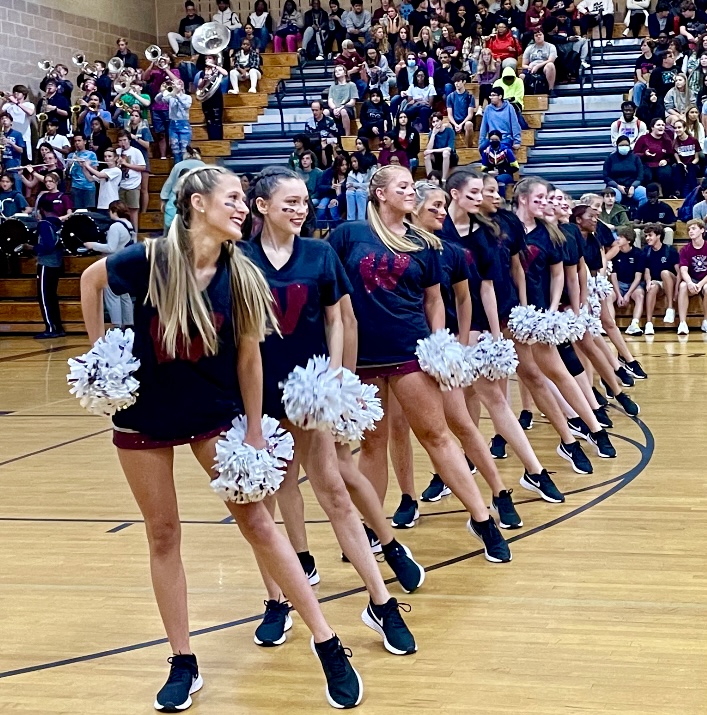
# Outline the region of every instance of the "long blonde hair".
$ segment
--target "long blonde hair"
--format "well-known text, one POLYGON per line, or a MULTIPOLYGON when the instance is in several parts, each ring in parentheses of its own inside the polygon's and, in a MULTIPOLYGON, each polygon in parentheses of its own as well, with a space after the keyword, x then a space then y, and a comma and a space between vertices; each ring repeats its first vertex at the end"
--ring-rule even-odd
MULTIPOLYGON (((178 347, 189 347, 194 329, 203 342, 205 355, 215 355, 218 351, 218 336, 207 293, 199 288, 194 265, 194 247, 190 230, 191 214, 191 199, 194 194, 209 195, 225 175, 234 175, 224 167, 205 166, 193 169, 182 177, 177 187, 177 214, 166 237, 145 240, 146 250, 150 268, 147 299, 157 309, 160 327, 160 338, 167 355, 174 359, 178 347)), ((223 247, 228 259, 234 337, 237 345, 240 337, 254 337, 262 342, 270 327, 279 330, 273 308, 272 293, 262 273, 230 240, 223 247)))
POLYGON ((368 223, 372 231, 378 236, 381 241, 390 251, 406 253, 423 250, 426 246, 438 250, 442 250, 442 242, 437 236, 419 227, 414 226, 407 221, 404 222, 410 233, 414 234, 421 242, 415 240, 408 235, 400 236, 392 231, 381 218, 379 212, 380 202, 376 194, 376 189, 384 189, 391 182, 394 175, 403 172, 412 178, 408 169, 394 165, 388 165, 378 169, 372 176, 369 185, 368 223))

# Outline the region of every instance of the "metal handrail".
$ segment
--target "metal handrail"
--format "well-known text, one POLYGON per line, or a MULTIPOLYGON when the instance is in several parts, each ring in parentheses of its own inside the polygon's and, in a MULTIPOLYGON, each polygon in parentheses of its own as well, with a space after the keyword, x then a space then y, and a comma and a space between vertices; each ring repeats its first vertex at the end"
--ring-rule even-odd
POLYGON ((280 79, 276 86, 275 93, 275 97, 280 115, 281 127, 281 132, 284 138, 285 134, 285 130, 284 113, 282 103, 283 99, 286 95, 286 87, 284 79, 280 79))
POLYGON ((305 52, 302 51, 298 53, 298 67, 300 79, 302 87, 302 94, 305 104, 308 104, 308 100, 307 96, 305 78, 304 74, 304 70, 308 63, 308 60, 305 52))

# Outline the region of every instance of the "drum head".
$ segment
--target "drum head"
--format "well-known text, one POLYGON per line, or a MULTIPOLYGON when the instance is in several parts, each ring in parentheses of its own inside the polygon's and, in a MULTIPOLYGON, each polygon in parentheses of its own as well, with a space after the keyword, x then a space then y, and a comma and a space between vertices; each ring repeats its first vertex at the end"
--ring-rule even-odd
POLYGON ((16 216, 8 219, 0 225, 0 251, 8 254, 12 254, 17 246, 24 244, 36 244, 37 240, 37 222, 33 217, 27 216, 16 216))
POLYGON ((104 236, 93 217, 85 213, 73 213, 63 224, 61 231, 61 238, 66 249, 74 253, 79 249, 82 249, 84 242, 106 241, 104 236))

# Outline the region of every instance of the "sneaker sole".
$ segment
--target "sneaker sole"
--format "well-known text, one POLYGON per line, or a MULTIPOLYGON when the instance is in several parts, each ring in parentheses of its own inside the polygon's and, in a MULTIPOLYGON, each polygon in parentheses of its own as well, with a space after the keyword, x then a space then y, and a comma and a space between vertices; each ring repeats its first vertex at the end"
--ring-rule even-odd
POLYGON ((490 555, 487 550, 484 542, 480 535, 477 534, 473 529, 469 520, 467 523, 467 529, 470 534, 480 542, 483 546, 484 553, 486 560, 492 563, 509 563, 512 559, 512 554, 509 547, 509 558, 506 560, 499 559, 490 555))
POLYGON ((497 455, 492 452, 491 453, 491 457, 492 455, 493 459, 506 459, 508 455, 505 451, 503 455, 497 455))
MULTIPOLYGON (((363 692, 364 692, 362 680, 357 670, 352 665, 351 667, 357 679, 359 687, 359 694, 356 702, 352 705, 343 705, 334 701, 329 692, 328 685, 325 688, 325 695, 328 702, 333 708, 340 709, 347 709, 355 707, 361 703, 363 696, 363 692)), ((314 639, 313 635, 310 640, 310 648, 319 661, 319 657, 316 651, 314 639)))
POLYGON ((520 485, 527 490, 531 491, 539 495, 545 501, 549 503, 564 503, 564 500, 559 500, 550 497, 543 492, 540 488, 525 480, 525 477, 522 477, 519 481, 520 485))
POLYGON ((416 643, 413 650, 405 651, 397 649, 390 644, 382 627, 368 614, 368 607, 362 612, 361 616, 363 623, 376 632, 382 637, 384 646, 387 651, 395 655, 402 656, 409 655, 417 651, 417 647, 416 643))
POLYGON ((603 454, 595 441, 590 437, 588 441, 593 445, 597 452, 597 454, 600 458, 607 459, 611 459, 616 458, 617 454, 611 455, 603 454))
POLYGON ((281 638, 275 641, 260 641, 255 634, 253 639, 255 644, 262 647, 273 647, 278 646, 286 642, 287 637, 286 635, 289 630, 293 627, 293 623, 291 618, 288 614, 285 624, 283 634, 281 638))
POLYGON ((570 463, 574 472, 578 474, 588 475, 594 473, 584 471, 578 468, 570 456, 566 453, 564 451, 561 446, 558 446, 556 451, 559 456, 564 459, 570 463))
POLYGON ((534 425, 534 421, 533 423, 532 419, 528 426, 523 426, 521 423, 521 426, 524 431, 528 431, 532 429, 534 425))
POLYGON ((451 489, 445 486, 445 487, 439 494, 435 496, 430 498, 426 498, 423 496, 420 497, 421 501, 430 503, 439 501, 444 497, 448 496, 452 494, 451 489))
POLYGON ((504 529, 511 530, 519 529, 524 525, 522 520, 516 525, 508 525, 502 522, 500 518, 500 514, 497 508, 496 508, 492 502, 489 508, 495 517, 496 522, 499 527, 504 529))
POLYGON ((192 703, 191 695, 202 689, 204 683, 201 674, 199 674, 191 686, 187 700, 182 705, 160 705, 156 699, 153 705, 155 710, 167 713, 183 711, 191 707, 192 703))
POLYGON ((392 520, 392 527, 398 529, 407 529, 412 528, 416 525, 416 521, 420 518, 419 510, 416 510, 414 517, 412 522, 406 523, 402 523, 396 522, 394 518, 392 520))
POLYGON ((313 586, 319 584, 321 580, 320 576, 316 570, 313 573, 308 575, 308 581, 311 586, 313 586))
POLYGON ((425 571, 423 566, 417 562, 415 560, 409 548, 405 545, 401 545, 403 549, 408 557, 415 565, 419 569, 420 579, 417 585, 411 590, 406 589, 402 583, 398 578, 398 581, 402 589, 406 593, 411 593, 418 589, 423 585, 426 576, 425 571))

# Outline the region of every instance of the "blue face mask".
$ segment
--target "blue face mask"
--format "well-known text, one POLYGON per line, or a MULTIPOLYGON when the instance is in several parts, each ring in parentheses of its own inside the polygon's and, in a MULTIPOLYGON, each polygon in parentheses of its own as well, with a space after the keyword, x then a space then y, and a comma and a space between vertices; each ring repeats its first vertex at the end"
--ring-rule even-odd
POLYGON ((407 66, 410 68, 412 68, 416 66, 416 61, 414 60, 407 60, 407 66))
POLYGON ((630 149, 630 146, 623 144, 617 148, 618 152, 621 156, 625 156, 629 153, 630 149))

